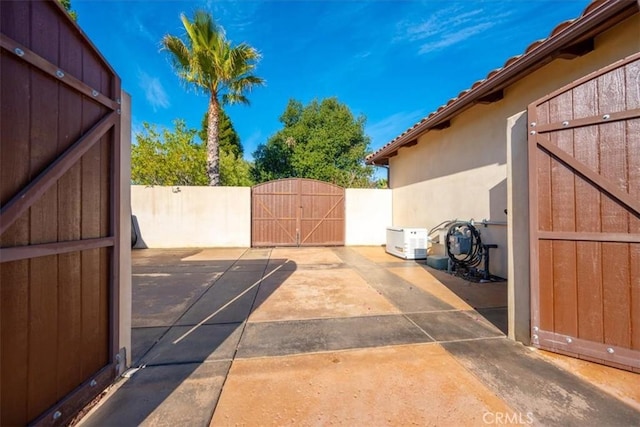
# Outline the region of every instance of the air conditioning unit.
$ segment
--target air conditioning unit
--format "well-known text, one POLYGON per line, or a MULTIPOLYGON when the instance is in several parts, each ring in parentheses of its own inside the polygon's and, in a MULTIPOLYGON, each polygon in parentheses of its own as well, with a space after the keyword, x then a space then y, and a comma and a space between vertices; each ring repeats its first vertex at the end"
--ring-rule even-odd
POLYGON ((426 259, 427 255, 427 251, 428 233, 426 228, 389 227, 386 229, 386 252, 404 259, 426 259))

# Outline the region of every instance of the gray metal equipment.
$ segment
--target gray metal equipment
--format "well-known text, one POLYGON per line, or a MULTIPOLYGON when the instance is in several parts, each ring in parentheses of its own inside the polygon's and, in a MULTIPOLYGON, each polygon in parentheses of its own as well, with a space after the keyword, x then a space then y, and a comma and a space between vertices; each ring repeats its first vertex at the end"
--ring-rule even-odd
POLYGON ((481 238, 480 233, 471 222, 453 222, 449 228, 445 240, 446 253, 449 258, 449 272, 460 276, 469 280, 484 283, 502 279, 490 274, 489 269, 489 249, 499 247, 494 244, 483 244, 481 238), (483 263, 483 270, 477 267, 483 263))

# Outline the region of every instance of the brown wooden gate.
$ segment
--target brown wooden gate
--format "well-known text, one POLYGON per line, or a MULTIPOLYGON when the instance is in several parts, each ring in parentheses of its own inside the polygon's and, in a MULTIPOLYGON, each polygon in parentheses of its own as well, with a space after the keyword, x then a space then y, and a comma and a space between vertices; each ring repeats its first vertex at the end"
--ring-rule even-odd
POLYGON ((291 178, 263 183, 252 188, 252 246, 337 246, 344 245, 345 225, 345 189, 335 185, 310 179, 291 178))
POLYGON ((23 425, 28 423, 62 425, 113 380, 119 358, 118 339, 118 254, 120 150, 120 79, 56 1, 1 1, 0 6, 0 105, 0 251, 1 425, 23 425))
POLYGON ((596 361, 630 370, 640 371, 640 54, 635 54, 547 96, 529 106, 529 151, 531 242, 532 342, 538 347, 596 361))

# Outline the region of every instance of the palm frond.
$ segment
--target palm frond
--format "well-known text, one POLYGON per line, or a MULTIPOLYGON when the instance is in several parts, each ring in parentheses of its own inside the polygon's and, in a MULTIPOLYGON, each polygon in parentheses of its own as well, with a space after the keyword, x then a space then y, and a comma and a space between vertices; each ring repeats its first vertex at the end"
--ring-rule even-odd
POLYGON ((241 104, 250 105, 249 99, 244 95, 237 93, 229 92, 222 95, 221 100, 222 105, 241 104))
POLYGON ((222 103, 249 103, 244 94, 256 86, 264 84, 264 80, 252 74, 261 56, 256 49, 245 43, 234 46, 227 40, 223 29, 216 24, 212 16, 207 12, 200 10, 195 12, 191 21, 186 15, 182 14, 180 18, 187 34, 184 39, 168 35, 163 38, 163 47, 171 53, 173 65, 179 77, 186 83, 194 86, 210 94, 215 97, 222 96, 222 103))

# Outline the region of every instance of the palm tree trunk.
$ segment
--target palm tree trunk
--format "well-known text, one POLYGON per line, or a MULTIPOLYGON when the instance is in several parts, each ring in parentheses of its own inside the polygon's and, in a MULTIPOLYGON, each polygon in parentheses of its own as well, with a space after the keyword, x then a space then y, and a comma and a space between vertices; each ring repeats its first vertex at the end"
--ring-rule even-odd
POLYGON ((210 186, 220 186, 219 163, 219 137, 218 133, 219 123, 219 115, 220 107, 216 94, 211 94, 208 112, 207 151, 207 173, 210 186))

